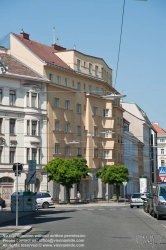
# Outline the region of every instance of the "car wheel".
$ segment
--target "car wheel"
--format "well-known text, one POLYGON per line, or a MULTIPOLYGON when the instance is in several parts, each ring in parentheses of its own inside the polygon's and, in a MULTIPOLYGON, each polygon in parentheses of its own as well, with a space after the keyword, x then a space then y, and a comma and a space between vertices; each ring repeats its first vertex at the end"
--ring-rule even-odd
POLYGON ((42 206, 44 209, 48 208, 49 207, 49 203, 45 202, 44 202, 42 206))
POLYGON ((132 204, 131 206, 130 204, 130 208, 133 208, 132 204))
POLYGON ((156 218, 156 214, 154 210, 153 210, 152 214, 153 218, 156 218))
POLYGON ((158 211, 157 214, 157 220, 159 220, 163 217, 160 215, 159 215, 158 211))
POLYGON ((139 206, 136 207, 139 208, 139 206))
POLYGON ((146 212, 149 213, 149 208, 147 206, 146 212))

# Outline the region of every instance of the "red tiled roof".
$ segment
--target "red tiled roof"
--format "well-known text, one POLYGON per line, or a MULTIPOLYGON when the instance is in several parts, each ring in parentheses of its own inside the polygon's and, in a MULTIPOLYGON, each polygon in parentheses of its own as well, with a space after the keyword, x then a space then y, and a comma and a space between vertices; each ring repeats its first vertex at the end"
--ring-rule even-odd
POLYGON ((41 76, 40 76, 36 73, 31 70, 27 67, 18 61, 16 61, 18 60, 12 57, 12 56, 5 53, 0 53, 0 57, 5 63, 7 67, 8 65, 8 73, 22 75, 26 76, 35 77, 41 78, 41 76))
POLYGON ((72 70, 67 64, 56 55, 54 53, 58 51, 56 50, 52 47, 38 42, 22 38, 21 36, 13 33, 12 34, 16 37, 27 47, 40 58, 44 61, 55 65, 58 66, 68 69, 72 70))
POLYGON ((166 132, 160 127, 156 124, 152 124, 158 134, 166 134, 166 132))

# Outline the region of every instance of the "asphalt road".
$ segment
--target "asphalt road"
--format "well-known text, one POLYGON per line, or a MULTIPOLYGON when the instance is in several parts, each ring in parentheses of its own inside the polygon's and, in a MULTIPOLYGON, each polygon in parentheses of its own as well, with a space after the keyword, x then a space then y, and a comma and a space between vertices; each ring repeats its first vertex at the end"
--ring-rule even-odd
MULTIPOLYGON (((141 208, 137 209, 137 208, 130 209, 130 207, 103 207, 90 208, 78 208, 74 209, 68 208, 41 210, 28 216, 24 217, 19 221, 19 225, 32 225, 33 227, 32 231, 25 235, 14 245, 8 245, 7 249, 14 249, 27 250, 33 247, 37 250, 46 249, 56 249, 61 250, 68 249, 75 250, 73 249, 94 250, 108 250, 112 249, 123 250, 132 250, 153 249, 157 250, 166 249, 166 218, 162 220, 158 221, 147 214, 141 208)), ((12 225, 11 222, 5 225, 12 225)), ((16 223, 13 220, 13 225, 16 223)))

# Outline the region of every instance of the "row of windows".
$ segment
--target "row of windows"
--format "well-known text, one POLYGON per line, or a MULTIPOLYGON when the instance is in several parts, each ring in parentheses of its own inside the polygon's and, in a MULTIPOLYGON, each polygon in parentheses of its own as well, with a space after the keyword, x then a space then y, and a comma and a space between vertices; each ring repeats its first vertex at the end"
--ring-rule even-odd
MULTIPOLYGON (((40 122, 35 120, 29 121, 31 120, 27 120, 27 135, 40 136, 40 122)), ((10 119, 9 122, 9 134, 11 135, 15 135, 16 133, 16 119, 10 119)), ((0 132, 2 135, 3 131, 3 118, 0 118, 0 132)))
MULTIPOLYGON (((26 99, 26 103, 27 107, 29 107, 38 108, 39 106, 39 94, 37 93, 31 92, 27 92, 26 99)), ((10 90, 9 93, 9 105, 12 106, 16 105, 16 91, 14 90, 10 90)), ((4 90, 0 89, 0 103, 2 103, 3 97, 3 91, 4 90)))
MULTIPOLYGON (((36 160, 37 164, 41 164, 41 151, 40 149, 32 148, 33 149, 27 148, 26 151, 27 149, 26 156, 26 163, 28 163, 28 160, 36 160), (30 149, 31 151, 31 158, 30 155, 30 149)), ((16 162, 16 148, 14 147, 10 147, 9 152, 9 163, 12 164, 16 162)), ((0 151, 0 163, 2 163, 3 149, 1 146, 0 151)))

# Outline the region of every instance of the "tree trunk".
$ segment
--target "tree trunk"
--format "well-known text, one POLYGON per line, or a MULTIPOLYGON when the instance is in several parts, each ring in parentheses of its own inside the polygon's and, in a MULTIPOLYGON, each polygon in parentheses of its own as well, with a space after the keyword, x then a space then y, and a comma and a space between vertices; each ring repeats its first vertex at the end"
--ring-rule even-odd
POLYGON ((66 198, 68 205, 70 202, 70 189, 66 188, 66 192, 67 196, 66 198))
POLYGON ((116 186, 116 192, 117 198, 117 202, 119 202, 119 186, 116 186))

